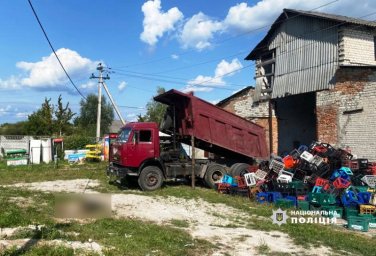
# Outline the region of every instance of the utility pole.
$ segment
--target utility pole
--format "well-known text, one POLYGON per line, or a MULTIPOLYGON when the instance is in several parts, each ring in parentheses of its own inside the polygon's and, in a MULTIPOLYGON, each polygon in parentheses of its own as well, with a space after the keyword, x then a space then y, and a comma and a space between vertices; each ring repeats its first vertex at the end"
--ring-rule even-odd
POLYGON ((103 86, 113 106, 119 118, 123 125, 125 125, 125 122, 118 108, 113 99, 112 95, 111 95, 105 82, 103 82, 103 86))
POLYGON ((98 78, 98 101, 97 118, 96 137, 96 142, 98 143, 100 138, 100 134, 101 116, 101 104, 102 92, 101 88, 103 83, 103 80, 109 79, 108 74, 107 77, 103 77, 103 69, 104 69, 101 63, 99 63, 97 67, 98 73, 99 71, 99 75, 97 78, 93 73, 90 79, 94 79, 98 78))

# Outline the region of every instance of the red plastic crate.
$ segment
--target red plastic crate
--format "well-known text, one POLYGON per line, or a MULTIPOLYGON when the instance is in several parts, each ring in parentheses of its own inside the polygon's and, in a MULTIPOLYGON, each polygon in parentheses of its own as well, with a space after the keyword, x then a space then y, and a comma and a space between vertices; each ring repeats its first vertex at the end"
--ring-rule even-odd
POLYGON ((237 183, 239 188, 247 188, 247 185, 245 181, 244 177, 238 176, 234 177, 237 179, 237 183))
POLYGON ((325 179, 318 177, 315 182, 315 186, 319 186, 323 187, 327 184, 329 184, 329 181, 325 179))
POLYGON ((340 177, 338 177, 333 183, 334 187, 338 189, 343 188, 348 188, 351 184, 351 182, 347 180, 340 177))

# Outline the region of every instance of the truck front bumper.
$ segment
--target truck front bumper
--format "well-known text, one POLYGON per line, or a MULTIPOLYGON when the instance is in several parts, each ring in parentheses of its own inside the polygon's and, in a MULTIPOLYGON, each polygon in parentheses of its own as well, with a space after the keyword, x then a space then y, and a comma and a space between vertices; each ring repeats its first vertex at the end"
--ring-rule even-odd
POLYGON ((137 172, 135 172, 130 169, 125 167, 121 167, 110 163, 106 171, 107 175, 107 176, 112 177, 110 176, 114 176, 117 178, 121 179, 126 177, 127 176, 138 176, 137 172))

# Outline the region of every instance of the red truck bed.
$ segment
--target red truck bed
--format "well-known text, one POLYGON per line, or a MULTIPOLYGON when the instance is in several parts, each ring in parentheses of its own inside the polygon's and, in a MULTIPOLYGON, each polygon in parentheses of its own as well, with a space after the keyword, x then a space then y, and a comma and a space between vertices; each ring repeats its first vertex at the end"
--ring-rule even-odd
POLYGON ((171 90, 163 94, 159 95, 154 98, 157 101, 175 108, 176 118, 176 132, 182 139, 186 138, 188 143, 190 135, 194 135, 197 147, 212 153, 226 157, 228 156, 243 158, 245 157, 251 159, 255 158, 262 159, 268 157, 268 152, 266 144, 264 128, 201 99, 196 97, 192 94, 186 94, 175 90, 171 90))

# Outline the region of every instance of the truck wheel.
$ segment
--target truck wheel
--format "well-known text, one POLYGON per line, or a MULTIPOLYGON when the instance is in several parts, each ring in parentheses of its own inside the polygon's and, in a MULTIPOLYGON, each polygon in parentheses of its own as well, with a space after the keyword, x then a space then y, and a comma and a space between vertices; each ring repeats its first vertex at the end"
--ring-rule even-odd
POLYGON ((242 163, 236 163, 232 165, 231 166, 229 172, 229 173, 232 177, 236 176, 234 174, 234 171, 237 166, 241 164, 242 163))
POLYGON ((234 177, 237 176, 245 176, 243 175, 249 172, 248 169, 250 166, 249 164, 243 163, 237 163, 239 164, 235 164, 231 167, 231 175, 234 177), (233 167, 234 165, 234 168, 232 168, 233 167))
POLYGON ((209 165, 204 177, 206 184, 210 187, 214 189, 216 188, 216 183, 219 182, 226 173, 225 167, 221 165, 217 164, 212 164, 214 165, 209 165))
POLYGON ((161 187, 163 182, 163 174, 160 168, 156 166, 147 166, 142 170, 138 179, 138 183, 140 187, 143 191, 152 191, 157 189, 161 187))

